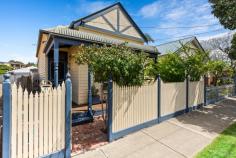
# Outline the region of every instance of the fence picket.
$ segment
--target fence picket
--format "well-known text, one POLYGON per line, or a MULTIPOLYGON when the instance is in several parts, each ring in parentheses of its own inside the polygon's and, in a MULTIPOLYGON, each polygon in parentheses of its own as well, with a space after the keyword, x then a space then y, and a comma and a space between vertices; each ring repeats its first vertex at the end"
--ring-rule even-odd
POLYGON ((38 139, 39 133, 38 135, 39 127, 38 129, 39 125, 39 116, 38 118, 39 114, 39 107, 38 103, 39 105, 38 98, 39 100, 38 96, 39 97, 37 92, 36 92, 34 100, 34 140, 33 138, 34 144, 34 158, 37 158, 39 156, 38 154, 39 144, 38 139))
POLYGON ((54 152, 57 148, 57 143, 56 145, 57 141, 57 123, 56 125, 57 117, 57 92, 55 88, 53 90, 53 137, 52 141, 53 149, 54 152))
POLYGON ((18 89, 17 100, 18 101, 17 108, 17 117, 18 115, 17 124, 18 128, 17 129, 17 154, 19 158, 22 158, 23 153, 22 149, 23 143, 22 137, 23 138, 22 126, 23 124, 23 103, 22 105, 23 101, 23 92, 21 87, 20 85, 18 89))
POLYGON ((17 144, 15 143, 17 143, 16 139, 17 141, 17 87, 15 83, 12 86, 12 117, 11 115, 12 119, 12 130, 11 134, 12 140, 11 138, 12 143, 11 141, 12 147, 12 152, 11 154, 12 158, 16 158, 17 154, 16 156, 17 144))
POLYGON ((48 107, 49 109, 48 102, 48 90, 46 90, 44 94, 44 124, 43 122, 44 126, 44 132, 43 139, 44 143, 43 147, 44 147, 43 151, 45 155, 48 153, 48 107))
POLYGON ((34 107, 33 100, 33 96, 32 91, 29 96, 29 144, 28 142, 29 146, 29 158, 33 158, 33 145, 34 147, 33 135, 34 131, 32 130, 34 130, 33 125, 34 118, 33 117, 34 107))
POLYGON ((25 90, 23 96, 23 147, 22 145, 23 149, 23 156, 21 157, 25 158, 28 158, 28 107, 29 109, 28 104, 28 92, 29 91, 25 90))
POLYGON ((43 151, 44 141, 43 143, 44 129, 43 121, 44 115, 44 101, 43 103, 44 99, 44 95, 45 94, 41 93, 39 95, 39 156, 42 156, 43 155, 43 151))
POLYGON ((60 150, 61 144, 61 89, 60 85, 57 89, 57 104, 58 102, 57 107, 57 134, 58 132, 57 139, 57 150, 60 150))
POLYGON ((52 114, 51 116, 53 109, 52 104, 53 106, 53 99, 52 90, 50 87, 49 92, 49 111, 48 109, 49 114, 48 117, 49 115, 48 122, 48 126, 49 130, 48 128, 49 133, 48 131, 49 135, 48 134, 49 139, 48 143, 49 145, 49 152, 52 152, 53 151, 52 146, 52 136, 53 138, 52 131, 53 130, 52 123, 52 114))

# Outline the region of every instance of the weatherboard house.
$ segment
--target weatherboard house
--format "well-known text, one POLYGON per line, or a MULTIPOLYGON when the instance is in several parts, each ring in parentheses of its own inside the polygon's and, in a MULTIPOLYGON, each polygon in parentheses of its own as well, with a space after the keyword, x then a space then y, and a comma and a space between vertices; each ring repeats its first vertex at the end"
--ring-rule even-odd
POLYGON ((87 103, 88 99, 88 88, 90 84, 90 73, 87 65, 80 65, 76 64, 71 55, 78 50, 78 46, 82 44, 121 44, 126 42, 128 47, 130 47, 137 51, 144 51, 153 57, 157 56, 157 48, 146 44, 148 41, 146 37, 124 8, 121 3, 116 3, 99 11, 72 22, 67 26, 59 26, 52 28, 40 30, 38 38, 37 53, 39 75, 41 80, 51 81, 56 86, 66 79, 66 74, 69 70, 71 77, 73 87, 72 92, 72 99, 74 103, 78 105, 87 103))
POLYGON ((163 56, 169 53, 181 53, 182 49, 180 49, 184 46, 189 46, 189 47, 194 49, 198 49, 204 52, 205 51, 201 44, 198 40, 197 37, 193 36, 189 37, 172 41, 158 45, 157 46, 158 51, 162 54, 159 56, 163 56))

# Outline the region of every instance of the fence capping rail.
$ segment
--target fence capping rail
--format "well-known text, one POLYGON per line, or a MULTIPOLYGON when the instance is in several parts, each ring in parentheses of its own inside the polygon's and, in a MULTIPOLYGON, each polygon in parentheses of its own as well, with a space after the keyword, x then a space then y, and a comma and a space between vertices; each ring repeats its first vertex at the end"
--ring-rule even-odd
POLYGON ((2 88, 3 96, 3 136, 2 141, 3 139, 2 146, 2 157, 6 158, 10 158, 10 147, 11 143, 10 142, 11 138, 10 134, 11 134, 10 130, 11 124, 11 91, 10 74, 5 74, 2 88))

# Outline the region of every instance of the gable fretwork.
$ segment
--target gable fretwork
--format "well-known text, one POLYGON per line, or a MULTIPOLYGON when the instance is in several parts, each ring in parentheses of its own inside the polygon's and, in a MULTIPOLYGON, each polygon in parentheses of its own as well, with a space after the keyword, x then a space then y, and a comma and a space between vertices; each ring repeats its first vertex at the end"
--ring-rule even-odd
POLYGON ((108 7, 88 16, 78 20, 74 22, 69 26, 72 28, 76 28, 80 26, 82 26, 91 29, 102 32, 109 33, 121 36, 125 38, 128 38, 144 42, 148 42, 144 34, 143 33, 129 15, 120 3, 117 3, 113 5, 108 7))

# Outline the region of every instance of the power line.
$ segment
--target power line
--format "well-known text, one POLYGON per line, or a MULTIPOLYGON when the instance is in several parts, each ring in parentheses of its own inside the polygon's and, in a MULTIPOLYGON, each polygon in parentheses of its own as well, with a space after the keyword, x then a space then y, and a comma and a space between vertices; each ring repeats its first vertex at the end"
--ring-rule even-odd
MULTIPOLYGON (((200 28, 212 26, 215 26, 220 25, 216 23, 216 24, 199 25, 189 26, 183 26, 169 27, 165 27, 151 26, 139 26, 139 28, 144 28, 149 29, 147 28, 160 29, 181 29, 196 28, 200 28)), ((91 22, 90 20, 90 23, 95 23, 99 24, 110 25, 110 24, 99 22, 91 22)), ((119 25, 118 26, 129 27, 133 27, 135 26, 129 25, 119 25)))
POLYGON ((193 37, 193 36, 205 34, 210 33, 217 32, 223 30, 223 28, 219 29, 213 30, 210 31, 197 33, 180 36, 176 36, 171 38, 157 39, 154 39, 154 41, 165 41, 173 39, 182 38, 193 37))

